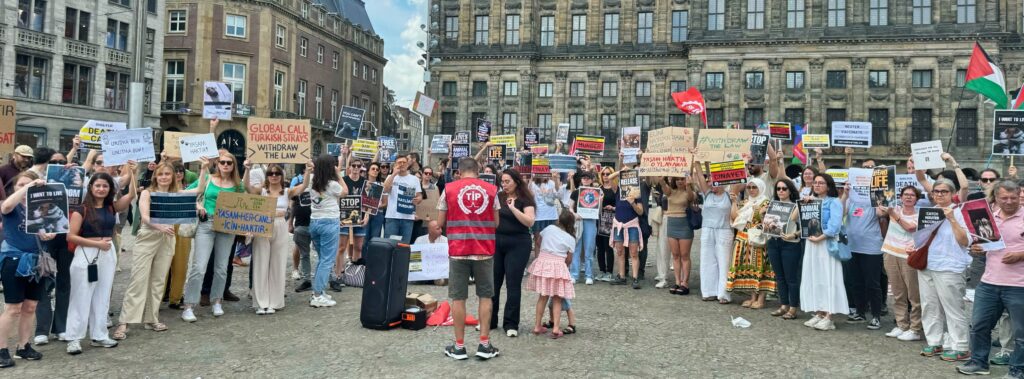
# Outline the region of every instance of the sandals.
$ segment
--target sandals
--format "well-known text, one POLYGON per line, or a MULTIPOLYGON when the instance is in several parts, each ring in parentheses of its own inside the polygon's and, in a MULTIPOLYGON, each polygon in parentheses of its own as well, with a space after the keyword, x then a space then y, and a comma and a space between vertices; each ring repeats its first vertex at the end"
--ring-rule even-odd
POLYGON ((717 296, 712 296, 708 297, 704 297, 703 296, 702 301, 706 301, 706 302, 710 301, 714 301, 718 300, 717 296))
POLYGON ((563 334, 569 335, 570 334, 575 334, 576 332, 575 326, 573 325, 568 325, 567 327, 562 330, 563 334))
POLYGON ((549 329, 553 327, 553 323, 552 321, 548 321, 543 323, 542 322, 542 327, 549 329))
POLYGON ((166 324, 160 322, 156 322, 156 323, 149 324, 145 324, 144 327, 145 329, 150 330, 157 332, 159 332, 166 331, 168 328, 166 324))
POLYGON ((785 313, 785 314, 780 317, 785 320, 790 320, 798 318, 797 313, 797 309, 792 307, 785 313))
POLYGON ((680 291, 680 286, 678 285, 673 285, 669 290, 670 294, 678 294, 679 289, 680 291))
POLYGON ((787 313, 788 309, 787 307, 783 306, 776 310, 771 313, 771 316, 776 317, 782 316, 783 314, 787 313))
POLYGON ((128 328, 126 324, 120 324, 111 335, 112 339, 120 341, 121 340, 125 340, 127 337, 128 328))
POLYGON ((719 298, 718 301, 718 303, 722 305, 726 305, 731 303, 731 300, 723 299, 719 298))
POLYGON ((690 289, 688 287, 684 286, 679 286, 678 290, 675 293, 675 294, 680 295, 687 295, 690 293, 690 289))
POLYGON ((753 302, 753 299, 749 299, 744 301, 740 305, 745 308, 750 308, 753 302))
POLYGON ((551 334, 551 338, 554 339, 558 339, 564 336, 564 332, 560 331, 552 331, 551 334))

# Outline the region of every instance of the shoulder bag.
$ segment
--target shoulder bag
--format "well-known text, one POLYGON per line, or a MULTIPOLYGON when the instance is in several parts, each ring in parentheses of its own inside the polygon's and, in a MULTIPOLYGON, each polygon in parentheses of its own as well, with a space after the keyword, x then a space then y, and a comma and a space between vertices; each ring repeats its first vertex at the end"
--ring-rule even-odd
MULTIPOLYGON (((922 270, 926 269, 928 262, 928 257, 930 246, 938 231, 941 226, 939 224, 931 234, 924 245, 916 249, 907 251, 908 255, 907 262, 908 266, 918 270, 922 270)), ((940 223, 945 221, 944 219, 940 223)))
POLYGON ((366 267, 361 260, 359 260, 348 265, 344 270, 342 277, 342 281, 346 286, 353 287, 363 287, 365 276, 366 267))

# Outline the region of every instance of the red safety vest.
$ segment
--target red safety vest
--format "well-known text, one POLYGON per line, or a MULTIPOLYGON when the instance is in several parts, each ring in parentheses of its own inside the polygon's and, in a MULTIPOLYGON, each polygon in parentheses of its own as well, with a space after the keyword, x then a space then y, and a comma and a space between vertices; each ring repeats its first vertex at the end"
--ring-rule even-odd
POLYGON ((497 187, 477 178, 465 178, 447 184, 445 190, 445 200, 447 207, 446 224, 449 247, 449 256, 461 256, 480 255, 493 256, 495 252, 495 235, 497 222, 494 211, 497 187))

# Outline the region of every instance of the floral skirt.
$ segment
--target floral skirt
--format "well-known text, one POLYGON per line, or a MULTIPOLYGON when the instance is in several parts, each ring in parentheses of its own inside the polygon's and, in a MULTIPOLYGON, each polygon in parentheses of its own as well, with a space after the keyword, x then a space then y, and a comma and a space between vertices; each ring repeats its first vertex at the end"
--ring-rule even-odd
POLYGON ((541 251, 537 258, 533 261, 528 270, 530 274, 526 284, 528 290, 536 292, 542 296, 555 296, 566 299, 571 299, 575 297, 574 287, 570 277, 569 271, 565 261, 565 257, 561 257, 542 251, 541 251))
POLYGON ((748 243, 746 232, 740 231, 736 234, 732 258, 732 263, 727 274, 726 291, 751 292, 764 292, 775 293, 777 289, 774 272, 768 259, 765 247, 756 247, 748 243))

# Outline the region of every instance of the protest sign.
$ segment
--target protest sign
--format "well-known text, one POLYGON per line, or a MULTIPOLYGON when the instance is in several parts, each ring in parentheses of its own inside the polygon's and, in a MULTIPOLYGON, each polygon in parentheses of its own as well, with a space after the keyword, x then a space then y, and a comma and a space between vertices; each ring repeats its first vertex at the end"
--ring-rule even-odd
POLYGON ((52 164, 47 166, 46 177, 46 183, 63 184, 67 195, 68 208, 72 211, 80 210, 82 200, 84 197, 84 193, 83 189, 86 184, 86 173, 83 167, 74 167, 66 168, 65 165, 58 165, 52 164))
POLYGON ((328 155, 334 156, 337 157, 341 155, 342 148, 343 144, 339 143, 327 143, 326 146, 328 155))
POLYGON ((639 152, 641 144, 641 127, 624 127, 622 130, 622 136, 619 142, 620 150, 624 155, 637 155, 639 152))
POLYGON ((470 156, 470 145, 467 143, 463 144, 459 144, 452 144, 452 148, 450 165, 450 169, 455 170, 459 170, 459 159, 470 156))
POLYGON ((832 121, 831 145, 837 147, 851 147, 870 148, 872 145, 872 124, 869 122, 832 121))
POLYGON ((496 176, 495 174, 485 173, 481 173, 480 175, 479 173, 479 178, 483 181, 492 185, 497 185, 497 181, 496 176))
POLYGON ((426 281, 442 279, 447 279, 449 276, 449 268, 448 243, 428 243, 426 244, 414 244, 410 246, 410 255, 408 279, 409 282, 418 281, 426 281))
POLYGON ((190 133, 167 131, 162 132, 163 142, 163 147, 162 154, 167 155, 165 156, 180 158, 181 156, 179 142, 180 138, 197 135, 197 133, 190 133))
POLYGON ((469 141, 470 133, 466 131, 459 131, 454 134, 452 141, 453 144, 469 144, 469 141))
POLYGON ((513 150, 517 149, 516 140, 516 134, 506 134, 504 135, 496 135, 491 137, 490 142, 496 145, 504 145, 508 148, 513 150))
POLYGON ((364 109, 347 106, 342 106, 335 132, 335 138, 350 140, 358 139, 365 111, 364 109))
POLYGON ((197 211, 196 207, 197 193, 178 193, 150 192, 150 222, 154 224, 169 225, 190 224, 197 222, 197 211))
POLYGON ((489 141, 492 128, 491 122, 483 119, 478 119, 477 122, 476 135, 477 133, 477 142, 487 142, 489 141))
POLYGON ((532 173, 532 165, 533 153, 517 153, 513 168, 521 173, 532 173))
POLYGON ((576 212, 582 219, 598 219, 600 214, 602 197, 603 193, 601 189, 592 187, 580 187, 577 196, 577 201, 576 212))
POLYGON ((808 202, 803 202, 799 204, 800 212, 801 234, 801 238, 805 239, 814 236, 819 236, 823 234, 821 211, 822 203, 820 200, 815 200, 808 202))
POLYGON ((412 107, 415 112, 428 118, 431 117, 435 110, 437 105, 436 101, 432 98, 427 96, 421 92, 417 91, 415 99, 412 107))
POLYGON ((424 194, 425 198, 421 199, 420 203, 416 205, 416 217, 420 220, 438 220, 438 213, 437 207, 440 200, 439 195, 436 191, 425 191, 424 194))
POLYGON ((808 149, 817 148, 828 148, 831 146, 830 141, 830 136, 827 134, 804 134, 802 138, 803 138, 803 144, 804 148, 808 149))
POLYGON ((350 196, 339 197, 338 202, 340 213, 340 221, 342 226, 360 226, 362 219, 362 210, 361 195, 348 195, 350 196))
POLYGON ((311 148, 311 127, 308 119, 276 119, 252 117, 248 119, 246 147, 248 151, 247 158, 252 163, 295 163, 300 164, 305 163, 312 159, 311 148))
POLYGON ((232 120, 232 111, 234 99, 234 93, 226 83, 219 82, 208 81, 204 83, 203 106, 202 119, 232 120))
POLYGON ((726 158, 727 153, 722 151, 702 151, 698 150, 694 156, 693 160, 697 162, 720 162, 739 159, 742 159, 742 154, 736 153, 728 153, 730 157, 726 158))
POLYGON ((985 198, 964 202, 960 210, 968 230, 971 235, 985 251, 989 251, 1005 249, 1006 245, 1001 236, 986 199, 985 198))
POLYGON ((847 170, 848 174, 848 182, 850 185, 851 189, 847 195, 852 201, 861 202, 870 202, 871 192, 871 188, 873 177, 873 169, 852 167, 847 170))
POLYGON ((568 141, 570 125, 567 123, 561 123, 557 125, 555 143, 567 143, 568 141))
POLYGON ((221 192, 218 196, 213 217, 213 231, 237 235, 250 235, 258 237, 272 237, 273 221, 275 216, 276 197, 272 197, 231 192, 221 192))
POLYGON ((69 230, 69 214, 67 193, 63 183, 51 183, 40 186, 29 186, 26 196, 26 213, 25 232, 32 234, 40 232, 49 233, 66 234, 69 230))
POLYGON ((787 122, 772 122, 768 124, 769 134, 773 139, 786 140, 792 140, 792 131, 791 124, 787 122))
MULTIPOLYGON (((697 147, 700 152, 709 151, 719 151, 729 153, 735 153, 733 156, 739 155, 741 157, 749 155, 749 147, 751 140, 752 130, 726 129, 702 129, 699 134, 697 140, 697 147)), ((731 159, 727 155, 726 159, 731 159)))
POLYGON ((630 155, 624 155, 622 160, 623 164, 634 164, 638 163, 638 156, 634 154, 630 155))
POLYGON ((904 188, 908 186, 912 186, 916 188, 924 194, 925 192, 923 185, 918 181, 915 174, 895 174, 895 182, 896 198, 898 201, 900 191, 904 188))
POLYGON ((540 157, 534 156, 532 159, 532 168, 531 172, 535 175, 539 175, 543 177, 550 177, 552 172, 550 165, 549 157, 540 157))
POLYGON ((447 154, 449 151, 449 145, 451 142, 453 136, 441 134, 439 135, 433 135, 430 146, 430 153, 435 154, 447 154))
POLYGON ((646 153, 689 153, 688 149, 695 147, 695 137, 693 128, 675 127, 667 127, 659 129, 648 131, 648 137, 646 153))
POLYGON ((605 139, 603 136, 599 136, 577 135, 574 142, 576 155, 581 154, 604 156, 605 143, 605 139))
POLYGON ((155 153, 153 141, 153 131, 149 128, 134 129, 113 131, 104 132, 101 136, 101 146, 103 154, 103 158, 106 166, 113 166, 125 164, 129 161, 144 162, 155 161, 155 153))
POLYGON ((941 157, 943 153, 942 143, 938 140, 915 143, 911 143, 912 156, 914 163, 915 169, 919 170, 938 169, 944 169, 946 164, 941 157))
POLYGON ((1018 110, 994 110, 994 123, 992 145, 992 154, 999 155, 1024 155, 1024 111, 1018 110))
POLYGON ((570 155, 552 154, 547 156, 549 165, 551 172, 561 173, 562 172, 569 172, 577 170, 576 157, 570 155))
POLYGON ((689 155, 683 154, 659 153, 645 153, 642 157, 642 161, 637 170, 640 176, 648 177, 652 176, 659 177, 665 176, 670 177, 685 177, 689 176, 690 170, 690 160, 689 155))
POLYGON ((620 200, 627 200, 631 197, 638 199, 641 193, 640 188, 638 172, 637 170, 628 170, 620 172, 619 178, 620 200))
POLYGON ((918 217, 918 223, 917 227, 921 229, 926 228, 941 221, 945 218, 944 212, 942 208, 930 207, 923 207, 918 209, 919 216, 918 217))
POLYGON ((540 137, 537 128, 524 128, 524 145, 529 148, 530 148, 539 143, 539 139, 540 137))
POLYGON ((16 141, 15 133, 16 127, 16 104, 14 100, 4 99, 0 99, 0 159, 3 159, 15 150, 16 141))
POLYGON ((102 134, 110 131, 121 130, 126 130, 127 128, 126 124, 121 122, 109 122, 105 121, 89 120, 81 129, 79 135, 81 141, 82 147, 97 150, 102 149, 101 140, 102 134))
POLYGON ((734 160, 725 162, 711 163, 709 167, 710 178, 713 186, 720 186, 730 184, 746 183, 748 174, 744 160, 734 160))
POLYGON ((393 163, 397 158, 398 151, 397 148, 397 141, 394 137, 384 136, 382 137, 378 137, 379 146, 380 162, 385 163, 393 163))
POLYGON ((361 198, 361 202, 364 212, 368 212, 372 215, 376 215, 378 211, 383 194, 383 183, 373 182, 365 186, 361 198))
POLYGON ((872 172, 871 193, 871 207, 886 206, 890 206, 891 201, 895 198, 895 166, 887 166, 885 167, 875 167, 872 172))
POLYGON ((493 145, 488 150, 487 161, 491 162, 500 167, 504 162, 507 152, 506 153, 507 147, 504 145, 493 145))
POLYGON ((614 219, 614 210, 607 210, 602 208, 600 211, 598 225, 598 235, 605 236, 610 236, 614 219))
POLYGON ((217 158, 219 154, 214 136, 212 133, 187 136, 183 137, 178 140, 179 150, 183 163, 187 163, 197 161, 202 157, 211 158, 217 158))
POLYGON ((792 219, 797 207, 796 203, 777 201, 772 201, 769 205, 768 209, 762 221, 762 228, 764 233, 769 236, 778 237, 794 232, 795 231, 786 229, 792 219))
POLYGON ((837 185, 841 184, 845 184, 848 180, 848 171, 845 169, 827 169, 825 173, 831 176, 837 185))
POLYGON ((530 147, 530 151, 535 155, 547 155, 549 152, 549 146, 545 145, 536 145, 530 147))
POLYGON ((769 135, 758 134, 754 134, 751 136, 750 151, 750 164, 761 165, 766 164, 769 135))
POLYGON ((372 160, 377 155, 379 147, 379 141, 360 139, 353 142, 352 149, 353 156, 360 159, 372 160))

